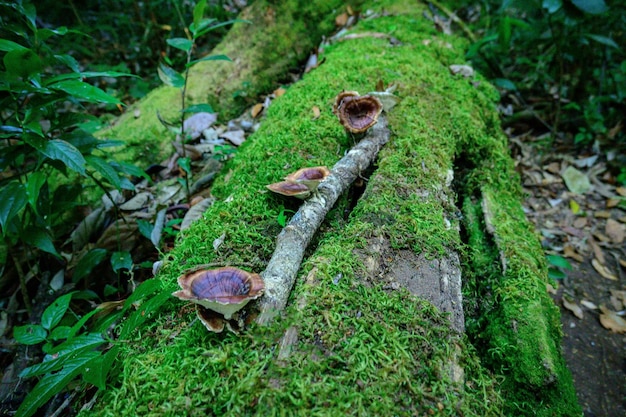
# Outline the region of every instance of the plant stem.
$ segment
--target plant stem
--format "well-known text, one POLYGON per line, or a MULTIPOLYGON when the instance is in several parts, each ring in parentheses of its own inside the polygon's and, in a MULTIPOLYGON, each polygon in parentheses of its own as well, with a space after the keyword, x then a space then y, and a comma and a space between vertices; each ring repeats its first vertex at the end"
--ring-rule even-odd
MULTIPOLYGON (((186 154, 185 143, 186 134, 184 125, 185 119, 185 102, 187 86, 189 74, 189 64, 191 61, 191 57, 192 51, 195 45, 195 38, 194 43, 187 53, 187 58, 185 71, 184 78, 184 83, 183 87, 181 91, 181 132, 182 150, 183 158, 187 158, 186 154)), ((187 202, 190 203, 191 197, 190 193, 189 180, 190 172, 185 172, 184 183, 185 183, 186 193, 187 202)))
POLYGON ((19 279, 20 284, 20 288, 23 298, 24 303, 29 315, 32 313, 32 305, 29 297, 28 292, 26 285, 26 279, 22 268, 19 259, 15 255, 14 250, 8 249, 16 269, 19 279))

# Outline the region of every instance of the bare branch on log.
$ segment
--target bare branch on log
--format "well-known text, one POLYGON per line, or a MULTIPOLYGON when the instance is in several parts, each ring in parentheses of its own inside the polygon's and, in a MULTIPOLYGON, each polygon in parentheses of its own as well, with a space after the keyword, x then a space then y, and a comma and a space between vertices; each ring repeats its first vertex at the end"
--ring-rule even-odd
POLYGON ((306 249, 327 214, 340 196, 375 159, 379 151, 388 140, 390 135, 385 117, 380 117, 377 124, 370 128, 365 137, 356 145, 339 161, 334 166, 328 178, 319 185, 318 192, 305 201, 286 227, 281 232, 277 238, 276 248, 265 270, 261 275, 265 283, 265 293, 259 303, 260 313, 257 319, 257 323, 264 324, 269 322, 285 308, 290 293, 292 289, 306 249))

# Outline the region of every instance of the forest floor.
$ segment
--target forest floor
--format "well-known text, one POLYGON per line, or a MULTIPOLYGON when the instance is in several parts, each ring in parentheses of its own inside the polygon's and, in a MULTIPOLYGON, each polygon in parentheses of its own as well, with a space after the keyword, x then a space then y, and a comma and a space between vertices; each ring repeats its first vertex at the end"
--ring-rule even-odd
POLYGON ((586 417, 626 415, 626 340, 623 317, 611 312, 624 312, 626 299, 625 272, 626 249, 624 245, 626 213, 615 205, 626 190, 609 184, 611 179, 604 162, 592 154, 580 156, 574 147, 556 146, 548 149, 533 142, 533 137, 529 134, 509 139, 526 194, 524 205, 527 216, 542 236, 542 242, 547 253, 564 257, 571 263, 571 269, 561 268, 564 275, 552 293, 553 299, 560 308, 563 333, 563 354, 573 376, 578 398, 586 417), (586 173, 591 180, 587 192, 581 194, 570 191, 576 187, 562 177, 569 166, 586 173))

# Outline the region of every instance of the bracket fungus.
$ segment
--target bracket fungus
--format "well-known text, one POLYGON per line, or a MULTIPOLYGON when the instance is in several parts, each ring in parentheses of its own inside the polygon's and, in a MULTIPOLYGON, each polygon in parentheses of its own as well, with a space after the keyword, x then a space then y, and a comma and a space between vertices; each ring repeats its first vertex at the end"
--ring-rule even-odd
POLYGON ((182 289, 171 294, 179 299, 193 302, 223 315, 225 320, 230 320, 235 313, 243 308, 248 302, 262 296, 264 289, 264 283, 260 275, 252 273, 233 267, 224 267, 211 270, 202 269, 189 271, 178 278, 178 284, 182 289))
POLYGON ((364 133, 378 121, 378 118, 384 107, 378 98, 370 95, 359 96, 359 93, 354 91, 344 91, 336 96, 335 102, 333 108, 333 112, 337 117, 347 132, 354 134, 360 134, 364 133))
POLYGON ((318 166, 316 167, 303 168, 292 173, 285 177, 286 182, 287 181, 299 183, 306 185, 310 191, 316 191, 320 182, 324 181, 330 174, 330 170, 325 166, 318 166))
POLYGON ((316 167, 302 168, 286 176, 283 181, 267 185, 266 187, 273 192, 279 194, 290 197, 295 197, 300 199, 304 199, 310 196, 312 192, 316 191, 319 184, 329 176, 330 170, 324 166, 318 166, 316 167))
POLYGON ((269 190, 275 193, 283 195, 289 197, 295 197, 301 199, 305 199, 310 196, 311 192, 308 186, 302 183, 295 182, 291 181, 283 181, 271 184, 266 186, 269 190))

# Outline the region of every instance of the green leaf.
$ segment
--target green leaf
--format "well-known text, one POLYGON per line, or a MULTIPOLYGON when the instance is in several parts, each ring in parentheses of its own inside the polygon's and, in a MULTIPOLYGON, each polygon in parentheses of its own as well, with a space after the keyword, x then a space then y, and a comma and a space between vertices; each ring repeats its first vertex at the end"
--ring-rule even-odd
POLYGON ((50 78, 43 84, 47 86, 51 85, 63 80, 78 80, 86 78, 101 77, 134 77, 139 78, 137 75, 126 73, 114 71, 106 71, 92 72, 88 71, 86 72, 76 72, 61 74, 50 78))
MULTIPOLYGON (((194 8, 193 13, 193 23, 192 27, 196 28, 199 27, 201 21, 204 15, 205 10, 206 6, 206 0, 200 0, 196 5, 194 8)), ((195 36, 195 33, 192 29, 192 32, 195 36)))
POLYGON ((88 351, 83 351, 75 355, 65 363, 63 369, 53 374, 49 373, 45 375, 26 397, 17 411, 15 417, 26 417, 30 416, 36 412, 38 408, 44 404, 55 395, 65 389, 70 382, 85 370, 94 359, 100 356, 100 352, 88 351))
POLYGON ((38 30, 37 29, 37 34, 38 38, 42 41, 44 41, 51 37, 55 35, 63 36, 68 33, 68 31, 67 27, 63 26, 60 27, 56 29, 43 28, 38 30))
POLYGON ((188 156, 184 158, 178 158, 177 161, 177 165, 181 168, 189 175, 191 175, 191 160, 188 156))
POLYGON ((197 104, 188 107, 183 111, 186 113, 199 113, 201 112, 214 113, 213 107, 208 104, 197 104))
POLYGON ((173 47, 174 48, 187 52, 191 51, 191 50, 193 46, 193 41, 190 40, 185 38, 172 38, 166 40, 167 44, 173 47))
POLYGON ((69 339, 65 342, 57 346, 50 350, 49 354, 57 354, 60 356, 70 354, 78 350, 95 348, 105 342, 100 333, 89 333, 81 335, 69 339))
POLYGON ((151 223, 145 220, 141 219, 137 219, 138 228, 141 234, 145 237, 150 240, 151 238, 152 231, 154 227, 151 223))
POLYGON ((160 62, 157 69, 158 75, 162 82, 167 85, 173 87, 180 88, 184 86, 185 80, 183 76, 172 68, 166 65, 162 62, 160 62))
POLYGON ((561 9, 562 5, 562 0, 543 0, 542 5, 543 8, 547 10, 551 15, 561 9))
POLYGON ((549 264, 556 267, 571 270, 573 269, 572 265, 563 257, 555 255, 547 255, 546 257, 549 264))
POLYGON ((42 315, 41 322, 42 327, 49 330, 55 327, 61 320, 65 314, 69 306, 73 293, 69 293, 59 297, 49 306, 45 309, 42 315))
POLYGON ((78 80, 73 80, 64 80, 48 86, 50 88, 58 91, 62 91, 68 94, 74 98, 81 101, 85 101, 93 103, 122 104, 118 99, 108 94, 99 88, 78 80))
POLYGON ((152 278, 145 281, 138 286, 133 293, 129 296, 124 304, 124 309, 130 308, 132 304, 153 293, 158 290, 162 289, 162 285, 161 281, 154 278, 152 278))
POLYGON ((53 341, 55 341, 64 340, 69 338, 71 333, 71 327, 69 326, 57 326, 50 332, 49 339, 53 341))
POLYGON ((499 78, 495 78, 497 79, 492 80, 493 84, 498 87, 511 91, 515 91, 517 90, 516 86, 511 80, 507 79, 499 78))
POLYGON ((137 177, 141 177, 151 182, 150 176, 142 169, 132 164, 120 161, 109 161, 110 165, 114 167, 119 171, 129 175, 137 177))
MULTIPOLYGON (((208 26, 205 22, 201 22, 200 26, 198 30, 194 32, 192 28, 189 29, 194 33, 194 38, 198 38, 204 35, 209 32, 221 27, 232 24, 237 23, 248 23, 248 24, 252 23, 251 21, 242 19, 235 19, 208 26)), ((211 23, 213 22, 209 22, 209 24, 211 23)))
POLYGON ((68 355, 58 357, 46 356, 43 362, 33 365, 22 370, 19 375, 20 378, 28 378, 54 371, 61 369, 64 363, 72 356, 68 355))
POLYGON ((605 0, 571 0, 574 5, 583 12, 591 14, 598 14, 606 12, 608 9, 608 7, 604 1, 605 0))
POLYGON ((200 37, 203 30, 207 29, 218 20, 214 18, 203 18, 200 15, 200 20, 197 22, 194 21, 189 27, 190 32, 193 34, 194 40, 200 37))
POLYGON ((70 55, 66 54, 62 55, 56 55, 54 56, 56 60, 60 63, 64 64, 66 66, 79 76, 80 70, 80 65, 76 59, 70 55))
POLYGON ((78 333, 89 319, 96 314, 102 311, 100 308, 96 307, 96 308, 83 316, 72 326, 67 337, 68 339, 74 337, 74 335, 78 333))
POLYGON ((132 270, 133 261, 130 253, 126 251, 120 251, 118 252, 113 252, 111 256, 110 262, 114 272, 118 272, 121 268, 122 269, 132 270))
POLYGON ((95 386, 101 390, 106 390, 106 382, 108 374, 119 353, 119 345, 114 346, 108 351, 95 360, 83 374, 83 380, 95 386))
POLYGON ((21 237, 22 241, 45 252, 49 253, 60 259, 62 259, 61 255, 57 251, 55 247, 49 232, 45 229, 36 225, 33 225, 25 230, 21 237))
POLYGON ((117 172, 103 159, 92 155, 89 155, 85 157, 86 162, 108 182, 112 185, 117 189, 120 190, 122 186, 121 180, 117 172))
POLYGON ((192 61, 187 64, 187 68, 199 62, 206 61, 210 61, 221 60, 228 61, 232 62, 232 61, 228 56, 224 55, 212 55, 193 61, 192 61))
POLYGON ((598 43, 617 49, 619 49, 619 45, 612 39, 611 38, 599 35, 591 34, 585 34, 584 36, 598 43))
POLYGON ((548 272, 548 276, 550 279, 557 280, 561 280, 565 278, 566 276, 566 274, 559 270, 555 268, 549 268, 548 272))
POLYGON ((160 307, 162 305, 171 298, 171 292, 165 289, 161 289, 161 292, 142 303, 137 310, 130 314, 129 318, 123 323, 120 333, 120 338, 124 340, 129 338, 130 335, 136 332, 137 327, 149 319, 153 319, 155 316, 157 311, 160 307))
POLYGON ((15 42, 8 40, 4 39, 0 39, 0 51, 8 52, 16 50, 26 51, 29 50, 29 49, 15 42))
POLYGON ((14 332, 13 336, 15 340, 19 343, 26 345, 32 345, 40 343, 46 340, 47 335, 47 331, 40 325, 36 324, 26 324, 28 325, 14 327, 14 332))
POLYGON ((36 9, 34 5, 29 3, 25 4, 24 4, 22 9, 21 10, 22 13, 26 19, 28 25, 30 29, 34 32, 36 29, 36 9))
POLYGON ((78 149, 66 141, 59 139, 53 139, 46 142, 45 147, 38 150, 49 158, 54 160, 58 160, 64 163, 67 167, 80 174, 85 175, 85 159, 78 149))
POLYGON ((27 191, 23 185, 16 181, 12 181, 0 188, 0 225, 3 231, 3 235, 6 235, 6 227, 27 203, 28 199, 27 191))
POLYGON ((3 59, 7 72, 21 77, 27 80, 32 75, 41 72, 43 66, 40 58, 36 53, 28 49, 24 50, 14 50, 7 52, 3 59))
POLYGON ((101 248, 97 248, 91 250, 84 255, 79 261, 74 270, 72 281, 75 283, 91 273, 92 270, 105 259, 107 251, 101 248))
POLYGON ((39 197, 39 193, 41 188, 47 180, 47 176, 41 171, 35 171, 29 175, 26 186, 26 190, 28 197, 28 201, 31 207, 37 212, 37 201, 39 197))

